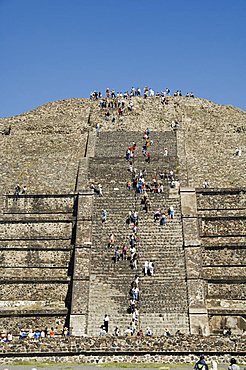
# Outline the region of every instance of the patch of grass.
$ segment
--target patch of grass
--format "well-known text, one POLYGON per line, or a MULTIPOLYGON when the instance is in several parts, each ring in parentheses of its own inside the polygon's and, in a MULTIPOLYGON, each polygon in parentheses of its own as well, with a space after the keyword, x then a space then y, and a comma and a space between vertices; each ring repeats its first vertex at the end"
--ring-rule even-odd
POLYGON ((24 361, 18 360, 14 360, 12 363, 13 366, 30 366, 34 368, 41 367, 39 368, 48 367, 56 366, 58 364, 54 362, 40 362, 25 360, 24 361))
POLYGON ((89 363, 82 363, 78 361, 76 362, 64 362, 60 361, 54 362, 45 362, 28 360, 24 361, 19 360, 15 360, 9 365, 16 366, 29 366, 32 368, 36 368, 36 369, 40 368, 55 367, 57 368, 60 367, 63 369, 69 370, 73 370, 75 366, 95 366, 95 364, 89 363))
POLYGON ((133 363, 115 362, 112 362, 108 363, 104 363, 96 365, 99 367, 113 368, 117 367, 118 368, 156 368, 160 369, 161 368, 167 370, 168 370, 170 366, 158 363, 133 363))
POLYGON ((167 370, 175 368, 185 368, 189 367, 193 368, 194 364, 186 363, 170 363, 166 364, 160 363, 125 363, 115 362, 111 362, 109 363, 101 363, 97 365, 98 367, 113 368, 117 367, 118 368, 156 368, 162 370, 167 370))

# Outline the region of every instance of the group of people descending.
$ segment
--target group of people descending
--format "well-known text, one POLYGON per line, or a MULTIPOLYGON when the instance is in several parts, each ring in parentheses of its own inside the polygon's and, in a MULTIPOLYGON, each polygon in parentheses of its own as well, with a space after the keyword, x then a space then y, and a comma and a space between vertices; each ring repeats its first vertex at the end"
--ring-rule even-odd
POLYGON ((21 189, 21 186, 17 183, 16 187, 15 188, 14 194, 15 198, 13 199, 18 200, 19 196, 21 195, 25 195, 27 192, 27 187, 24 185, 21 189))
MULTIPOLYGON (((128 250, 130 253, 130 265, 132 269, 137 270, 137 244, 138 240, 137 236, 138 218, 138 212, 135 210, 131 210, 128 215, 126 219, 126 223, 131 229, 131 233, 128 242, 123 245, 122 249, 116 245, 116 239, 114 233, 110 234, 107 247, 110 248, 114 247, 114 256, 113 258, 115 263, 119 261, 121 257, 123 261, 128 259, 128 250)), ((134 279, 131 283, 130 296, 130 300, 127 312, 131 315, 131 319, 130 324, 127 328, 124 334, 127 335, 132 335, 136 332, 138 324, 139 318, 139 313, 138 309, 137 304, 139 300, 139 276, 136 274, 134 279)), ((104 323, 101 327, 100 335, 106 335, 108 331, 108 326, 104 318, 104 323)), ((107 221, 107 212, 104 208, 101 213, 101 220, 103 224, 107 221)), ((120 328, 116 327, 113 333, 115 336, 119 336, 119 329, 120 328)), ((107 315, 104 316, 107 318, 107 315)))
POLYGON ((103 194, 102 185, 100 183, 96 185, 92 183, 90 187, 94 192, 96 194, 101 197, 103 196, 103 194))
MULTIPOLYGON (((113 233, 110 234, 108 243, 108 247, 111 248, 114 246, 114 261, 116 262, 120 260, 120 256, 124 260, 128 260, 128 250, 130 253, 130 265, 133 270, 137 270, 137 255, 138 257, 137 248, 137 241, 138 243, 137 231, 139 219, 138 212, 135 210, 130 210, 126 219, 126 223, 131 229, 131 233, 129 236, 128 247, 126 243, 122 248, 115 245, 116 239, 113 233)), ((133 281, 131 282, 129 305, 127 311, 131 316, 131 320, 129 325, 125 331, 123 335, 129 336, 135 334, 137 330, 139 322, 139 311, 138 306, 140 294, 139 285, 139 276, 136 274, 133 281)), ((144 267, 143 271, 145 275, 153 276, 154 272, 154 265, 153 261, 146 261, 144 267)), ((103 208, 101 215, 102 223, 105 223, 107 219, 107 212, 103 208)), ((119 330, 117 326, 114 331, 114 335, 119 335, 119 330)), ((136 335, 141 335, 140 329, 136 335)), ((106 333, 108 331, 105 328, 106 333)), ((102 332, 104 329, 102 328, 102 332)))
MULTIPOLYGON (((138 239, 137 235, 138 223, 139 219, 138 217, 138 213, 135 209, 134 211, 130 211, 126 220, 126 224, 131 228, 131 234, 129 235, 129 239, 128 244, 129 242, 130 260, 130 267, 134 270, 138 269, 137 268, 138 262, 137 257, 138 259, 137 246, 138 239)), ((125 245, 123 248, 123 258, 127 260, 128 247, 125 245)))
MULTIPOLYGON (((95 100, 100 99, 99 102, 99 107, 104 110, 106 110, 105 114, 105 118, 106 120, 110 120, 110 110, 112 109, 117 110, 119 116, 122 116, 125 109, 129 110, 127 111, 132 111, 134 108, 134 104, 132 100, 130 99, 134 96, 140 96, 141 92, 140 88, 136 88, 132 87, 130 93, 127 91, 123 93, 121 92, 117 92, 116 94, 115 90, 110 90, 108 87, 106 90, 105 97, 104 99, 101 93, 102 92, 99 92, 95 91, 90 94, 90 99, 95 100)), ((117 118, 113 115, 111 119, 114 124, 117 118)))
POLYGON ((121 116, 122 116, 126 108, 128 111, 132 111, 134 108, 134 104, 132 100, 126 102, 124 98, 115 98, 109 101, 108 101, 105 99, 100 99, 99 103, 99 107, 104 110, 105 110, 104 117, 105 115, 105 120, 108 121, 111 119, 112 123, 115 123, 116 121, 116 117, 114 114, 111 118, 111 115, 110 110, 117 110, 118 115, 121 116))
MULTIPOLYGON (((160 179, 155 176, 151 182, 147 183, 145 179, 147 172, 146 167, 142 170, 138 171, 135 167, 135 163, 137 148, 136 142, 133 142, 132 145, 127 148, 125 157, 128 162, 128 170, 131 174, 131 180, 127 181, 126 185, 128 190, 134 190, 138 193, 152 192, 156 193, 160 193, 164 191, 164 181, 172 188, 179 188, 180 184, 178 179, 176 179, 173 170, 161 172, 159 175, 160 179)), ((153 145, 153 140, 150 140, 150 131, 148 127, 144 132, 143 139, 145 140, 144 144, 142 148, 142 153, 147 163, 150 163, 150 154, 149 147, 153 145)), ((146 194, 144 196, 143 203, 146 211, 148 211, 148 205, 149 201, 146 194)), ((164 157, 168 156, 168 149, 165 147, 163 153, 164 157)))
MULTIPOLYGON (((132 87, 130 92, 126 91, 124 93, 120 92, 116 93, 114 89, 107 88, 104 97, 100 91, 96 91, 91 92, 90 97, 91 100, 99 100, 99 107, 106 112, 104 114, 106 122, 111 120, 113 124, 123 115, 124 111, 134 111, 134 102, 132 98, 137 96, 141 96, 141 89, 139 88, 132 87), (117 111, 111 115, 111 110, 117 111)), ((161 103, 166 106, 169 103, 170 89, 168 88, 160 92, 156 92, 151 88, 145 86, 143 94, 144 98, 156 96, 161 98, 161 103)), ((176 90, 172 96, 182 96, 181 90, 176 90)), ((188 93, 188 91, 185 96, 194 98, 194 94, 192 92, 188 93)), ((173 125, 170 126, 175 129, 179 128, 179 124, 180 123, 176 122, 174 128, 173 125)), ((145 160, 149 160, 148 156, 145 160)))
POLYGON ((144 130, 143 138, 145 142, 144 143, 142 149, 142 153, 144 158, 147 163, 150 163, 150 153, 149 149, 153 144, 153 140, 150 140, 150 132, 149 128, 146 128, 145 132, 144 130))
MULTIPOLYGON (((113 249, 114 251, 113 259, 115 264, 121 260, 130 260, 130 267, 136 271, 138 263, 137 258, 138 257, 137 248, 138 236, 137 238, 138 217, 138 213, 135 209, 134 211, 129 211, 128 218, 127 216, 126 222, 131 229, 131 233, 129 236, 128 242, 126 242, 121 246, 117 245, 116 240, 114 233, 110 233, 108 241, 107 248, 113 249)), ((101 218, 102 224, 105 224, 107 217, 107 211, 104 209, 102 209, 101 214, 101 218)))
POLYGON ((178 120, 172 120, 170 127, 174 130, 176 130, 180 128, 180 124, 178 120))
MULTIPOLYGON (((136 142, 133 142, 132 145, 127 148, 125 157, 128 162, 128 170, 131 174, 132 176, 131 181, 127 181, 127 187, 129 190, 134 189, 137 193, 141 193, 144 191, 145 185, 145 179, 144 177, 147 173, 146 168, 143 169, 138 172, 136 168, 134 166, 135 154, 137 150, 137 147, 136 142)), ((149 137, 150 131, 148 127, 144 132, 143 139, 145 140, 144 144, 142 148, 142 154, 145 159, 145 163, 150 163, 150 153, 149 148, 152 144, 153 146, 153 141, 151 141, 149 137)))
MULTIPOLYGON (((157 209, 154 213, 153 215, 154 221, 155 222, 159 221, 160 226, 165 226, 167 223, 167 219, 165 213, 160 211, 160 209, 157 209)), ((168 215, 170 220, 173 220, 174 218, 174 207, 172 206, 171 205, 168 209, 168 215)))
POLYGON ((139 288, 139 276, 136 274, 133 281, 131 283, 131 288, 129 293, 130 297, 129 304, 127 311, 131 316, 130 324, 127 328, 124 334, 127 336, 130 336, 134 334, 137 330, 137 328, 139 324, 139 308, 138 310, 139 296, 140 293, 139 288))
POLYGON ((168 171, 160 172, 159 176, 162 181, 164 180, 170 187, 171 188, 175 188, 179 189, 180 185, 179 179, 176 178, 173 170, 168 171))
MULTIPOLYGON (((125 157, 129 164, 128 166, 128 170, 133 174, 135 174, 136 170, 134 167, 135 153, 137 149, 137 147, 136 142, 133 142, 132 145, 127 148, 125 157)), ((144 136, 145 142, 142 148, 142 154, 145 159, 145 162, 150 163, 150 153, 149 148, 152 144, 153 146, 153 141, 150 140, 149 137, 146 133, 146 131, 149 132, 149 131, 148 127, 145 131, 144 136)))
POLYGON ((154 265, 153 261, 148 261, 147 259, 144 263, 144 269, 143 267, 144 276, 153 276, 154 274, 154 265))

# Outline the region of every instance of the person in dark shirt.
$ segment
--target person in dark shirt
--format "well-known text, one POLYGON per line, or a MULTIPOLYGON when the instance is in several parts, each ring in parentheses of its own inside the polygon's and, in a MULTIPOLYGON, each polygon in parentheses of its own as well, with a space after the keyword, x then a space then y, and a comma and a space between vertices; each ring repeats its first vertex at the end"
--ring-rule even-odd
POLYGON ((208 370, 208 366, 204 358, 204 356, 200 356, 199 362, 198 360, 196 363, 194 369, 197 370, 208 370))

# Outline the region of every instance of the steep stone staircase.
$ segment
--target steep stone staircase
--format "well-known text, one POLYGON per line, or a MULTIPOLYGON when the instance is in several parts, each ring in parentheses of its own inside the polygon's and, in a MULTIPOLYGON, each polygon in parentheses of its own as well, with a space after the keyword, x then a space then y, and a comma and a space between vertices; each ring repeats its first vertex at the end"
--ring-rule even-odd
POLYGON ((93 209, 93 233, 91 255, 88 328, 87 335, 98 335, 105 313, 110 316, 109 332, 113 332, 113 327, 118 326, 122 334, 131 322, 131 316, 127 311, 129 304, 131 283, 137 273, 140 277, 140 300, 138 305, 140 314, 139 325, 144 331, 149 325, 156 335, 163 334, 165 328, 175 333, 177 329, 183 332, 189 332, 187 300, 187 290, 185 276, 185 264, 184 260, 180 204, 179 196, 170 197, 168 185, 165 184, 164 193, 150 194, 152 208, 150 212, 146 213, 141 203, 141 195, 126 189, 126 184, 131 178, 124 152, 133 141, 137 143, 137 152, 134 165, 138 170, 146 168, 147 172, 146 181, 150 181, 155 177, 159 178, 159 172, 173 170, 177 175, 178 165, 176 153, 176 137, 175 132, 151 133, 150 138, 154 142, 150 148, 151 154, 151 161, 149 165, 142 159, 141 148, 143 141, 142 134, 138 132, 102 132, 97 140, 95 151, 95 157, 90 159, 89 168, 89 178, 91 183, 100 183, 103 188, 103 198, 95 195, 93 209), (132 230, 126 222, 129 211, 136 209, 139 214, 139 222, 137 235, 138 269, 132 270, 128 259, 114 263, 114 248, 107 248, 109 236, 113 231, 116 238, 116 245, 129 244, 129 236, 132 230), (175 220, 168 220, 167 225, 162 228, 153 221, 153 210, 160 209, 166 213, 171 205, 175 208, 175 220), (155 276, 143 276, 143 266, 145 260, 153 260, 155 265, 155 276), (107 221, 103 226, 101 220, 101 210, 106 208, 108 215, 107 221), (164 157, 163 152, 164 148, 168 148, 169 157, 164 157))
POLYGON ((140 304, 141 310, 141 323, 143 327, 149 326, 153 329, 154 333, 163 334, 165 328, 173 333, 175 329, 184 332, 188 331, 186 275, 183 248, 182 229, 179 198, 169 198, 165 194, 152 194, 151 201, 153 210, 160 209, 165 212, 167 217, 169 207, 173 206, 175 210, 175 218, 172 220, 168 219, 167 223, 164 227, 160 227, 159 223, 153 221, 153 212, 145 213, 140 213, 141 217, 139 223, 139 236, 141 239, 141 254, 139 260, 142 267, 145 260, 154 260, 155 272, 153 277, 146 276, 141 279, 141 300, 140 304))

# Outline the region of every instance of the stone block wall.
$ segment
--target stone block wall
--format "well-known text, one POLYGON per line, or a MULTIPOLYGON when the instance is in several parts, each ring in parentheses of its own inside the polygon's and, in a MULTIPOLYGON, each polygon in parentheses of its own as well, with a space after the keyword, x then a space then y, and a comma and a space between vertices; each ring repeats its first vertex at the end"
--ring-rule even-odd
POLYGON ((10 213, 13 217, 13 214, 21 214, 23 213, 34 214, 36 215, 40 213, 43 214, 66 213, 73 213, 74 203, 74 194, 62 195, 61 194, 57 195, 34 195, 27 194, 25 195, 20 195, 17 201, 15 197, 10 195, 5 198, 5 203, 3 211, 6 214, 10 213))
POLYGON ((47 250, 30 249, 28 250, 13 250, 9 251, 5 249, 0 251, 0 268, 7 267, 19 267, 23 266, 34 267, 38 268, 41 267, 51 268, 56 267, 68 267, 68 261, 67 259, 68 255, 67 251, 47 250))
POLYGON ((56 135, 55 139, 53 134, 43 134, 34 133, 25 135, 17 134, 6 137, 2 147, 2 154, 0 158, 0 162, 2 170, 2 175, 0 181, 0 186, 1 194, 13 194, 17 182, 22 186, 27 186, 27 193, 31 194, 48 193, 67 193, 75 191, 76 179, 79 161, 84 154, 86 144, 87 134, 78 134, 56 135))
MULTIPOLYGON (((245 284, 244 282, 239 282, 229 283, 225 282, 212 283, 212 282, 208 284, 208 298, 216 298, 219 300, 225 299, 230 300, 245 300, 246 297, 245 284)), ((242 305, 244 305, 244 302, 242 302, 242 305)))
POLYGON ((26 221, 18 221, 16 222, 12 221, 2 221, 0 229, 0 240, 19 239, 34 239, 51 238, 58 239, 68 236, 66 235, 71 235, 72 226, 70 221, 49 221, 49 220, 37 222, 35 221, 26 221))
POLYGON ((27 328, 48 327, 56 325, 61 333, 63 325, 66 321, 71 298, 71 278, 73 259, 74 220, 75 198, 73 194, 28 195, 22 195, 15 201, 12 196, 6 196, 4 200, 5 205, 0 222, 0 262, 1 268, 0 287, 0 306, 1 310, 0 319, 0 330, 11 329, 14 334, 18 333, 21 325, 27 328), (56 324, 59 320, 60 324, 56 324))
POLYGON ((67 291, 67 284, 66 280, 61 283, 57 278, 57 281, 45 282, 45 280, 41 281, 36 281, 32 278, 31 281, 21 281, 20 278, 18 282, 16 278, 11 284, 11 281, 7 282, 3 281, 4 285, 2 289, 0 294, 1 300, 0 304, 2 308, 6 307, 8 309, 25 306, 23 308, 35 306, 36 302, 41 302, 41 305, 47 304, 42 302, 47 302, 48 305, 53 300, 57 305, 57 302, 61 303, 64 307, 64 301, 66 297, 67 291))
POLYGON ((65 324, 65 316, 66 312, 63 313, 63 315, 57 315, 56 311, 50 312, 52 310, 48 310, 42 315, 40 311, 40 315, 30 313, 28 316, 21 315, 21 313, 18 313, 11 315, 11 320, 9 320, 9 316, 7 315, 4 316, 4 311, 0 317, 0 323, 1 331, 6 328, 17 337, 18 337, 21 330, 28 332, 31 330, 36 330, 36 329, 40 330, 53 327, 55 331, 58 335, 62 333, 63 328, 65 324))
POLYGON ((98 363, 100 364, 108 362, 121 363, 134 363, 139 364, 143 363, 162 364, 183 363, 193 367, 201 354, 205 355, 206 360, 209 365, 213 359, 219 364, 229 364, 230 357, 236 357, 239 364, 245 364, 246 360, 245 351, 245 337, 234 336, 229 338, 215 337, 188 336, 172 337, 144 337, 140 338, 136 337, 112 337, 109 336, 101 338, 100 337, 80 338, 76 337, 47 339, 35 341, 21 340, 16 339, 11 343, 4 344, 0 349, 0 364, 12 364, 14 360, 18 361, 38 361, 92 363, 98 363))
POLYGON ((217 246, 210 248, 205 248, 207 249, 203 251, 203 266, 220 265, 224 266, 233 265, 240 266, 245 264, 246 256, 246 250, 242 248, 238 248, 235 246, 230 248, 229 246, 224 248, 219 247, 217 246))
POLYGON ((245 188, 238 189, 197 189, 197 197, 199 224, 199 234, 201 238, 202 248, 202 272, 203 278, 206 283, 206 303, 208 310, 210 327, 214 333, 222 333, 224 328, 228 327, 236 333, 241 333, 246 329, 245 310, 245 304, 246 248, 246 223, 245 188))
POLYGON ((7 127, 11 127, 10 135, 1 135, 0 140, 1 152, 0 163, 2 174, 0 181, 0 194, 13 194, 16 183, 27 186, 27 194, 36 194, 44 193, 52 194, 71 193, 75 191, 77 173, 80 159, 84 156, 89 128, 88 124, 90 107, 87 101, 82 99, 72 99, 67 101, 61 101, 49 103, 30 112, 14 117, 4 119, 0 119, 0 130, 7 127))
POLYGON ((240 236, 245 237, 246 233, 246 219, 244 216, 240 217, 231 217, 229 216, 225 218, 218 218, 216 217, 212 218, 206 217, 208 218, 201 218, 200 220, 201 224, 200 227, 201 232, 201 236, 240 236))
POLYGON ((246 209, 246 194, 245 189, 242 188, 241 190, 235 189, 204 189, 197 193, 197 198, 198 208, 202 210, 215 210, 223 209, 230 210, 232 209, 237 210, 241 208, 246 209))
POLYGON ((195 99, 194 106, 186 106, 184 110, 184 117, 182 126, 185 132, 185 150, 187 163, 188 179, 190 185, 197 188, 202 186, 203 180, 208 179, 211 188, 244 187, 246 182, 245 165, 245 156, 239 157, 235 156, 235 147, 246 148, 246 137, 244 131, 238 128, 245 126, 246 118, 246 113, 232 107, 224 106, 217 107, 216 104, 200 99, 195 99))

